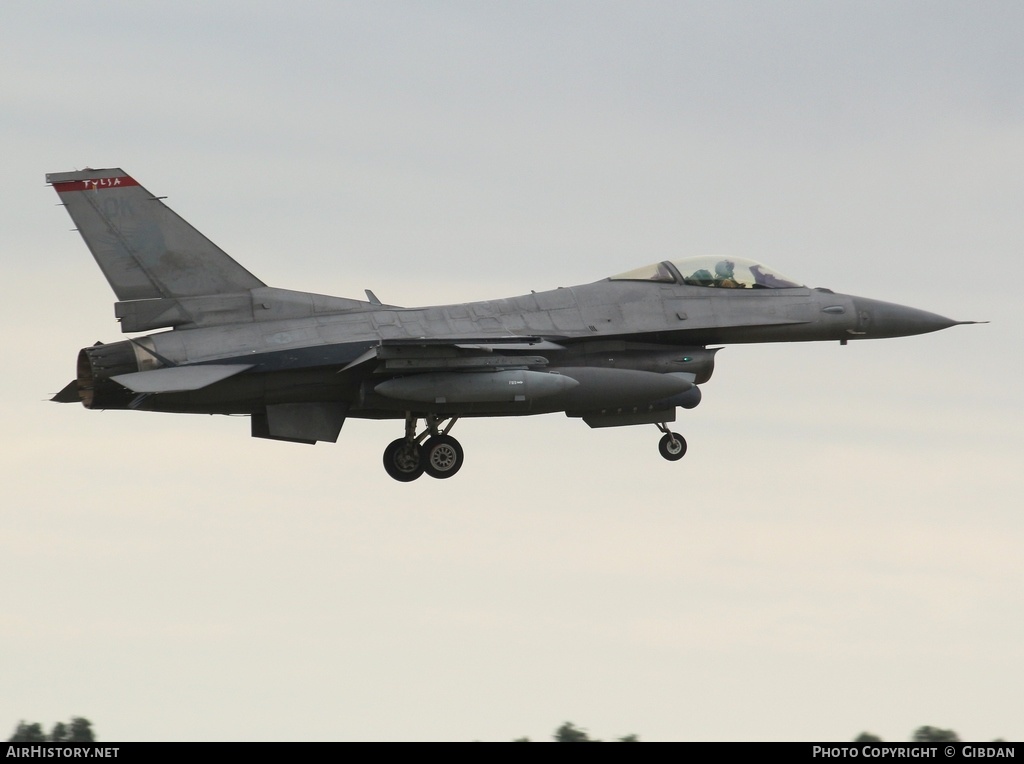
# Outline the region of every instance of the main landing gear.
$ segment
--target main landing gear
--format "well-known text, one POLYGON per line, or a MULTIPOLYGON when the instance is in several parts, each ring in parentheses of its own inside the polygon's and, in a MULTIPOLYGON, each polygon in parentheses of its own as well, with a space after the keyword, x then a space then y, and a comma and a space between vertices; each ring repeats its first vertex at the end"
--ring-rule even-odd
POLYGON ((682 458, 686 454, 687 446, 685 439, 680 435, 669 430, 666 424, 660 423, 656 425, 664 434, 659 443, 659 450, 663 458, 670 461, 676 461, 682 458))
POLYGON ((464 452, 458 441, 448 434, 458 417, 452 417, 444 429, 439 429, 446 418, 427 416, 426 427, 419 435, 415 434, 418 418, 406 414, 406 434, 388 445, 383 454, 384 467, 390 477, 401 482, 411 482, 425 473, 433 478, 446 479, 456 474, 463 464, 464 452))
MULTIPOLYGON (((383 452, 383 464, 389 476, 400 482, 412 482, 424 474, 437 479, 445 479, 454 476, 462 467, 464 456, 463 448, 456 439, 448 434, 458 418, 429 416, 425 418, 426 426, 418 435, 416 430, 419 419, 410 413, 406 415, 405 436, 390 443, 383 452)), ((687 444, 682 436, 669 430, 665 423, 657 423, 657 428, 664 434, 659 443, 659 450, 663 458, 670 461, 680 460, 686 454, 687 444)))

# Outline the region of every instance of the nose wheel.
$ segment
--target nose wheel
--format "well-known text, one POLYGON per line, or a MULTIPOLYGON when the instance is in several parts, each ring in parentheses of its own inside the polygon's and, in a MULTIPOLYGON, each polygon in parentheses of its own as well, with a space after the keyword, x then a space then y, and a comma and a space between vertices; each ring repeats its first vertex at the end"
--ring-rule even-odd
POLYGON ((664 434, 659 443, 659 452, 664 459, 671 461, 676 461, 681 459, 686 454, 687 446, 685 439, 680 435, 669 430, 665 424, 658 424, 657 426, 664 434))
POLYGON ((426 418, 426 428, 417 435, 416 430, 418 419, 410 414, 406 414, 406 436, 390 443, 384 451, 383 460, 385 470, 390 477, 401 482, 410 482, 425 474, 437 479, 446 479, 455 475, 461 468, 464 458, 464 452, 460 443, 448 433, 458 418, 452 417, 444 429, 440 429, 443 419, 432 417, 426 418))

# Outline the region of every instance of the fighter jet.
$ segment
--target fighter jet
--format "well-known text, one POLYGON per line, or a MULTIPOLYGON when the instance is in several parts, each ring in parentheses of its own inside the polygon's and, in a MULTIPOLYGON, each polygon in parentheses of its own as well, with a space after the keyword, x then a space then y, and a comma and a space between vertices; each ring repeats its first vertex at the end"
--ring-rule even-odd
POLYGON ((651 424, 663 433, 658 450, 672 462, 686 453, 686 439, 669 429, 678 408, 691 409, 701 401, 700 386, 711 378, 718 346, 735 343, 860 340, 922 334, 965 323, 904 306, 807 287, 757 262, 733 257, 703 257, 659 262, 587 284, 489 301, 411 308, 384 304, 366 289, 366 301, 268 287, 120 169, 88 169, 46 175, 116 295, 115 315, 129 339, 80 349, 76 377, 52 400, 82 403, 86 408, 249 415, 252 436, 297 443, 336 442, 347 417, 404 421, 404 434, 385 447, 383 461, 387 474, 399 481, 453 477, 463 465, 464 451, 450 431, 460 417, 521 416, 561 412, 594 428, 651 424))

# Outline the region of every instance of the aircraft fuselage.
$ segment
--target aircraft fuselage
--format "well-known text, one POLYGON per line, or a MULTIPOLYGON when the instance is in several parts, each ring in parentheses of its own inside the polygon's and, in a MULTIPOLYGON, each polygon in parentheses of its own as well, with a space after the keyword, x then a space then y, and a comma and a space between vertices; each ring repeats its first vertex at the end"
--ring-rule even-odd
POLYGON ((592 283, 494 300, 414 308, 383 305, 370 293, 360 300, 279 289, 265 285, 118 168, 52 174, 48 177, 116 294, 115 315, 133 339, 83 348, 79 353, 76 379, 53 399, 62 402, 78 400, 89 408, 250 415, 253 436, 304 443, 336 440, 346 418, 405 419, 405 434, 386 448, 383 461, 390 476, 406 482, 424 473, 441 478, 453 476, 462 465, 462 448, 447 431, 462 416, 510 416, 562 412, 597 428, 654 423, 664 434, 659 447, 664 458, 675 461, 686 452, 685 440, 666 429, 679 408, 692 408, 701 401, 700 388, 713 374, 717 345, 740 343, 841 341, 912 335, 939 330, 962 322, 899 305, 802 286, 756 262, 722 256, 665 261, 592 283), (422 418, 427 429, 415 432, 422 418))

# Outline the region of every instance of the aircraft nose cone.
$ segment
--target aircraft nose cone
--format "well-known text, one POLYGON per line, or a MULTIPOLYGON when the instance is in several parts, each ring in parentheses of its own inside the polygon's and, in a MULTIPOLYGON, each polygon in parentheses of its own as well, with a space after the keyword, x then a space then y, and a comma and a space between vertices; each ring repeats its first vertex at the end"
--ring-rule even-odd
POLYGON ((857 312, 857 332, 869 338, 882 338, 915 335, 937 331, 965 322, 960 322, 937 314, 897 304, 865 298, 855 297, 854 302, 857 312))

